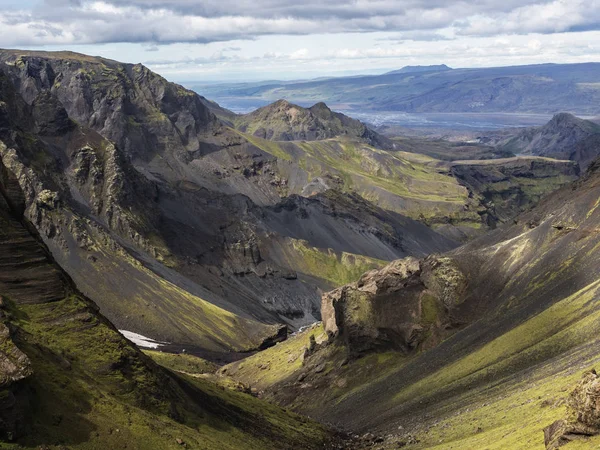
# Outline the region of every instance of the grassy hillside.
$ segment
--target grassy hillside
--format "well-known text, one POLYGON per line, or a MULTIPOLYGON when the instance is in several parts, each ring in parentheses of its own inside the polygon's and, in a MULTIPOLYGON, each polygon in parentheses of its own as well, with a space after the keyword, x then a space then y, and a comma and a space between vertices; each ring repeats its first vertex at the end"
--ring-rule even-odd
MULTIPOLYGON (((468 192, 453 177, 439 172, 423 163, 429 160, 424 156, 401 152, 387 152, 350 139, 331 139, 319 141, 305 141, 284 143, 269 141, 253 136, 244 135, 252 144, 282 160, 297 162, 286 170, 286 165, 280 165, 281 175, 291 180, 299 176, 291 170, 304 172, 302 179, 311 180, 323 177, 325 183, 343 191, 353 191, 384 208, 415 218, 430 218, 434 221, 444 217, 457 222, 480 222, 476 211, 464 211, 465 204, 470 204, 468 192)), ((297 185, 289 183, 287 192, 310 194, 310 185, 297 185)), ((323 189, 317 183, 313 189, 323 189)))

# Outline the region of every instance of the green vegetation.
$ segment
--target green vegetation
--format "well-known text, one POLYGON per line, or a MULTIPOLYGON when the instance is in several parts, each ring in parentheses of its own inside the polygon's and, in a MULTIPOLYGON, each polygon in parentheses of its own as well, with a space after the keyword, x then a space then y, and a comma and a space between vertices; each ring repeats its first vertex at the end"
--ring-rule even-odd
POLYGON ((217 448, 230 449, 281 448, 281 443, 297 448, 315 448, 328 435, 323 427, 242 393, 225 390, 205 380, 188 378, 177 381, 156 367, 95 313, 90 303, 75 295, 63 300, 47 304, 13 306, 10 311, 19 330, 16 343, 32 360, 34 375, 29 379, 31 407, 36 410, 27 432, 16 444, 4 444, 3 448, 18 448, 37 449, 44 446, 54 449, 63 446, 74 449, 181 449, 178 439, 186 443, 188 448, 209 449, 217 448))
POLYGON ((406 152, 389 152, 377 149, 355 139, 347 138, 338 138, 315 141, 296 141, 283 143, 259 138, 243 133, 237 132, 258 148, 280 159, 288 161, 298 161, 298 169, 305 171, 307 180, 332 175, 338 177, 342 184, 335 187, 346 192, 353 191, 384 208, 418 219, 429 220, 433 223, 439 220, 472 223, 481 221, 475 206, 465 210, 464 206, 471 203, 467 189, 460 185, 456 179, 448 173, 442 173, 432 164, 435 160, 425 156, 406 152))
POLYGON ((192 375, 207 374, 216 372, 218 366, 210 362, 199 357, 187 354, 175 354, 152 350, 144 350, 143 352, 154 360, 158 364, 172 371, 184 373, 192 375))
POLYGON ((543 361, 584 343, 589 337, 589 330, 600 325, 600 311, 594 311, 594 305, 590 302, 600 287, 599 281, 565 299, 462 359, 436 373, 422 379, 396 395, 394 401, 403 402, 412 397, 430 394, 433 386, 448 389, 454 384, 468 384, 473 382, 472 378, 490 378, 506 374, 506 370, 513 370, 522 363, 534 360, 543 361))
POLYGON ((327 337, 322 325, 319 323, 283 342, 238 362, 227 365, 220 373, 233 377, 237 380, 250 385, 259 389, 264 389, 284 380, 301 369, 305 351, 310 345, 310 337, 314 337, 316 343, 322 343, 327 337))
POLYGON ((362 274, 370 270, 382 267, 388 262, 373 258, 344 252, 337 253, 331 249, 320 249, 309 246, 308 242, 299 240, 292 239, 290 245, 284 249, 289 265, 297 271, 319 278, 326 280, 333 286, 340 286, 354 281, 359 278, 362 274))

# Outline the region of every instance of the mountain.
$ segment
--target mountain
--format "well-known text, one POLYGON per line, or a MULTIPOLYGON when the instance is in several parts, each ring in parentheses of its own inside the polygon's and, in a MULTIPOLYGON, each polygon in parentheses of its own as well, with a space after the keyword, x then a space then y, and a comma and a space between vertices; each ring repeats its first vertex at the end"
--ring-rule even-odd
POLYGON ((392 141, 370 129, 364 124, 343 114, 334 112, 324 103, 320 102, 309 108, 304 108, 290 103, 284 100, 279 100, 248 114, 237 116, 231 120, 236 128, 242 131, 264 139, 280 141, 306 140, 310 141, 327 139, 339 137, 350 137, 357 138, 372 146, 387 149, 393 149, 394 145, 392 141))
POLYGON ((491 132, 478 138, 479 142, 493 146, 501 151, 508 151, 518 154, 535 155, 576 161, 585 169, 590 163, 600 155, 600 148, 598 144, 600 137, 600 126, 594 122, 578 118, 571 114, 565 113, 558 113, 547 124, 541 127, 534 127, 523 129, 511 129, 498 132, 491 132))
MULTIPOLYGON (((556 357, 574 372, 594 357, 596 308, 599 169, 594 162, 580 181, 577 163, 534 156, 493 159, 436 159, 418 152, 417 145, 404 152, 400 140, 389 150, 361 123, 330 110, 324 103, 306 109, 281 101, 254 114, 238 116, 141 66, 68 52, 0 51, 0 384, 0 432, 17 447, 120 448, 359 448, 383 442, 366 431, 385 434, 394 448, 419 442, 464 441, 463 448, 480 448, 471 439, 472 418, 438 434, 429 431, 464 408, 477 409, 483 402, 521 401, 525 371, 534 371, 548 391, 562 388, 556 357), (328 428, 256 398, 262 397, 363 436, 343 441, 328 428), (142 354, 124 335, 158 348, 142 354), (398 426, 410 427, 410 434, 398 436, 398 426)), ((481 436, 497 436, 500 418, 491 412, 515 410, 508 423, 518 423, 517 408, 497 403, 482 412, 481 436)), ((513 437, 519 445, 530 445, 533 423, 513 437)), ((546 413, 549 423, 559 415, 546 413)))
POLYGON ((506 113, 510 112, 551 114, 567 111, 583 115, 599 115, 600 93, 600 63, 583 63, 579 64, 546 64, 521 66, 424 71, 413 71, 375 75, 290 82, 266 82, 262 84, 202 86, 202 93, 218 102, 249 99, 272 101, 283 98, 291 102, 306 104, 323 101, 330 105, 339 105, 347 110, 400 111, 414 113, 434 112, 443 113, 488 112, 506 113))
MULTIPOLYGON (((323 322, 278 346, 223 368, 221 372, 264 391, 264 396, 282 404, 365 435, 364 448, 376 441, 383 448, 544 448, 542 428, 563 417, 564 392, 600 361, 596 328, 600 322, 599 289, 600 263, 597 249, 600 244, 600 165, 596 161, 581 179, 544 198, 535 208, 517 217, 512 225, 503 227, 445 254, 399 260, 381 269, 367 272, 356 281, 323 295, 323 322)), ((583 444, 582 449, 599 444, 600 435, 583 444)), ((597 434, 592 428, 582 434, 597 434)))
POLYGON ((452 70, 453 69, 444 64, 439 65, 431 65, 423 66, 419 65, 413 66, 405 66, 400 69, 392 71, 385 73, 385 75, 402 74, 407 73, 432 72, 436 72, 452 70))
POLYGON ((17 185, 3 185, 0 191, 0 291, 1 295, 0 314, 0 384, 2 391, 0 406, 0 436, 3 448, 116 448, 155 449, 201 447, 230 449, 253 448, 321 448, 333 436, 324 427, 261 401, 247 394, 217 387, 203 380, 167 370, 155 363, 121 335, 108 320, 99 313, 96 305, 77 290, 71 279, 54 262, 32 226, 13 205, 13 199, 19 194, 17 185))
MULTIPOLYGON (((308 142, 273 142, 233 129, 214 115, 199 96, 153 73, 144 67, 70 53, 1 51, 0 83, 2 103, 0 130, 0 156, 6 176, 26 194, 14 200, 37 229, 55 258, 80 288, 119 329, 135 332, 159 341, 210 352, 246 351, 270 345, 286 336, 282 323, 295 328, 319 318, 320 292, 345 282, 361 271, 409 254, 422 255, 451 248, 456 244, 415 220, 421 215, 429 217, 451 215, 464 222, 481 221, 477 213, 463 210, 469 194, 452 176, 372 147, 355 136, 308 142), (332 269, 326 274, 318 264, 325 262, 332 269)), ((329 115, 327 108, 318 105, 310 114, 329 115)))
MULTIPOLYGON (((277 117, 261 123, 274 129, 281 125, 277 118, 293 109, 333 138, 310 141, 271 141, 237 129, 213 114, 216 105, 142 67, 73 53, 1 51, 0 96, 3 102, 0 117, 0 157, 5 171, 26 195, 15 201, 33 223, 56 260, 117 328, 204 354, 252 351, 286 338, 285 325, 293 329, 320 319, 320 292, 341 285, 363 271, 407 255, 420 256, 452 249, 457 243, 481 233, 498 221, 489 199, 474 190, 475 183, 465 183, 450 167, 418 154, 378 149, 369 144, 367 127, 320 104, 304 110, 282 102, 266 111, 281 111, 277 117)), ((578 174, 559 162, 557 183, 546 183, 551 163, 545 162, 548 172, 535 170, 526 177, 512 177, 507 189, 528 183, 531 196, 517 195, 519 207, 503 206, 504 211, 517 211, 578 174)))

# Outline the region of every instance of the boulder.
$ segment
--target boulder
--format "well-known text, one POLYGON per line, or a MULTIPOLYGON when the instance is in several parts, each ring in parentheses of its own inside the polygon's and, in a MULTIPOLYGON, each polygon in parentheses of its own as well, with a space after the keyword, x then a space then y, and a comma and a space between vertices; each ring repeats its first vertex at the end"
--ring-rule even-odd
POLYGON ((556 449, 572 441, 595 435, 600 434, 600 378, 594 369, 584 374, 581 380, 569 396, 567 400, 567 413, 565 419, 559 420, 544 428, 544 434, 546 449, 551 450, 556 449))
POLYGON ((450 314, 451 310, 461 303, 467 284, 466 278, 451 258, 432 255, 422 260, 410 257, 395 261, 380 270, 373 270, 366 273, 357 281, 324 294, 322 298, 322 318, 325 329, 331 340, 339 339, 343 341, 351 353, 359 353, 378 348, 388 348, 409 352, 423 345, 433 345, 441 340, 451 323, 450 314))

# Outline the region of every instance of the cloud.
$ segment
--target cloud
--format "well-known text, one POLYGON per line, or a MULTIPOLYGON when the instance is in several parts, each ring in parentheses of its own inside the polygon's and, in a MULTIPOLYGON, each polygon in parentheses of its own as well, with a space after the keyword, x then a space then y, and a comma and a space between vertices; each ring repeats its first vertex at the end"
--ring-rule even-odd
POLYGON ((250 39, 266 35, 300 35, 320 33, 357 33, 383 31, 395 33, 399 40, 427 41, 449 39, 440 30, 451 29, 453 34, 464 36, 486 36, 504 34, 550 33, 599 29, 600 20, 600 0, 507 0, 503 1, 491 0, 468 1, 464 0, 330 0, 308 0, 301 2, 293 0, 178 0, 45 0, 28 10, 0 9, 0 40, 5 46, 91 44, 124 42, 158 44, 166 44, 182 42, 197 43, 250 39))

